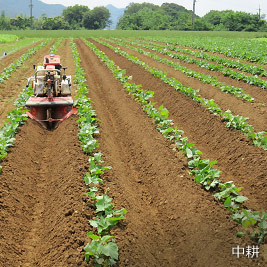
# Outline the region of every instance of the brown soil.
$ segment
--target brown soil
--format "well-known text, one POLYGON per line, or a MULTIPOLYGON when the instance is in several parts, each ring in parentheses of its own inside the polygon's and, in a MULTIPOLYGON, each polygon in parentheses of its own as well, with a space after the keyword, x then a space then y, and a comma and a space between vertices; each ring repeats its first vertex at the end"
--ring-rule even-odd
POLYGON ((59 267, 84 265, 82 250, 85 244, 88 227, 88 216, 92 217, 93 212, 86 204, 86 199, 82 195, 86 190, 82 177, 88 164, 87 158, 82 151, 77 136, 76 118, 72 117, 62 123, 57 130, 50 132, 39 127, 29 119, 16 138, 15 146, 1 164, 3 168, 0 187, 1 211, 0 228, 2 229, 0 243, 0 266, 55 266, 59 267))
MULTIPOLYGON (((105 157, 105 164, 114 167, 104 177, 106 185, 117 209, 124 207, 128 210, 127 219, 113 231, 120 250, 120 266, 248 266, 252 263, 244 259, 236 260, 231 254, 231 248, 236 245, 251 241, 234 238, 237 227, 221 204, 217 203, 212 196, 194 183, 186 171, 184 157, 171 149, 170 145, 157 131, 151 120, 143 112, 141 106, 134 101, 124 90, 119 82, 114 79, 111 73, 99 60, 81 40, 76 41, 86 73, 86 77, 90 90, 89 94, 101 122, 100 127, 101 134, 99 139, 100 149, 105 157)), ((102 49, 118 63, 127 65, 126 61, 114 54, 103 46, 97 45, 102 49)), ((138 73, 145 76, 138 81, 151 80, 144 71, 139 69, 138 73)), ((128 65, 133 72, 135 80, 135 65, 128 65)))
MULTIPOLYGON (((0 250, 0 266, 63 266, 85 266, 83 248, 87 242, 86 232, 91 230, 87 220, 92 218, 94 214, 91 204, 83 194, 87 191, 82 178, 88 166, 88 157, 84 155, 77 137, 77 117, 74 116, 63 122, 56 131, 50 132, 39 127, 33 121, 29 120, 16 137, 15 146, 1 164, 4 172, 1 176, 0 195, 1 212, 0 227, 5 231, 1 231, 0 250)), ((62 58, 62 65, 67 66, 66 75, 74 75, 75 70, 69 40, 64 40, 64 46, 60 47, 58 52, 62 58)), ((49 51, 49 46, 36 54, 28 65, 42 61, 43 55, 49 51)), ((32 74, 31 66, 28 71, 28 77, 32 74)), ((10 84, 13 79, 13 75, 10 84)))
MULTIPOLYGON (((255 106, 259 104, 256 103, 264 103, 266 107, 267 103, 267 95, 266 91, 259 87, 252 85, 250 85, 242 81, 238 81, 235 79, 230 78, 225 76, 220 72, 215 71, 211 71, 204 68, 202 68, 194 64, 183 62, 177 59, 173 59, 166 55, 160 54, 161 53, 157 53, 153 52, 154 53, 161 57, 166 58, 175 62, 177 62, 182 65, 188 68, 189 69, 209 75, 213 76, 217 76, 217 77, 220 82, 224 82, 225 84, 234 86, 238 88, 242 88, 245 92, 246 93, 251 95, 255 100, 255 106)), ((261 111, 262 110, 266 110, 266 108, 262 109, 261 106, 256 107, 261 111)), ((149 52, 152 52, 152 50, 144 49, 145 50, 149 52)), ((204 85, 202 85, 201 90, 203 86, 204 85)))
POLYGON ((0 128, 2 127, 3 121, 6 117, 8 112, 15 108, 13 104, 17 98, 19 94, 26 85, 26 79, 33 75, 33 64, 42 63, 44 55, 48 53, 52 44, 51 42, 47 45, 41 49, 23 64, 17 71, 13 72, 11 76, 4 83, 0 84, 0 128))
POLYGON ((163 104, 170 112, 170 117, 178 128, 184 130, 190 142, 194 143, 203 153, 203 157, 213 160, 218 160, 218 167, 222 172, 222 181, 234 181, 235 185, 244 187, 243 192, 250 200, 246 203, 248 207, 256 210, 265 209, 267 204, 266 195, 266 177, 267 173, 266 168, 267 153, 263 149, 255 147, 251 142, 247 140, 241 132, 234 130, 227 129, 221 121, 219 117, 212 115, 200 105, 181 93, 175 91, 174 88, 164 83, 139 66, 129 61, 125 58, 117 54, 110 49, 98 43, 94 42, 98 48, 105 52, 118 65, 122 68, 127 70, 127 75, 133 76, 133 81, 137 84, 142 84, 144 89, 148 90, 152 90, 156 93, 153 100, 159 105, 163 104))
MULTIPOLYGON (((87 75, 87 79, 93 104, 101 121, 100 126, 99 149, 104 155, 105 164, 114 167, 104 175, 105 185, 117 209, 124 207, 128 210, 125 220, 112 230, 120 250, 119 266, 249 266, 265 266, 261 253, 259 259, 249 259, 244 256, 238 259, 232 254, 232 247, 252 245, 252 241, 247 238, 239 239, 235 237, 236 232, 243 229, 233 222, 225 208, 208 193, 201 189, 187 173, 185 166, 185 158, 179 153, 173 151, 170 144, 157 131, 153 123, 144 113, 142 109, 124 90, 121 85, 80 39, 77 43, 87 75)), ((0 204, 1 208, 0 225, 0 266, 38 266, 43 267, 88 266, 83 260, 83 247, 87 243, 86 232, 92 230, 87 221, 95 215, 91 202, 82 194, 87 191, 82 178, 88 167, 88 156, 84 156, 77 137, 77 116, 72 116, 52 132, 42 129, 29 119, 16 136, 15 145, 1 164, 3 168, 0 186, 0 204)), ((74 74, 74 66, 68 39, 58 51, 62 58, 62 64, 68 67, 67 74, 74 74)), ((146 72, 139 70, 146 80, 146 72)), ((247 146, 251 154, 251 147, 247 146)))
POLYGON ((19 50, 13 53, 9 54, 1 59, 0 62, 0 73, 2 72, 4 68, 8 67, 9 65, 15 61, 30 49, 40 44, 40 42, 36 42, 34 43, 22 48, 19 50))
MULTIPOLYGON (((168 74, 168 77, 174 77, 184 85, 191 87, 194 89, 200 89, 200 96, 210 99, 214 99, 217 104, 225 111, 229 109, 236 115, 241 115, 249 118, 248 123, 252 124, 257 132, 262 131, 267 131, 267 108, 260 106, 256 104, 252 105, 251 103, 241 100, 230 94, 227 94, 221 91, 216 87, 209 84, 204 84, 196 78, 188 77, 184 73, 177 71, 173 68, 165 64, 156 61, 131 49, 119 46, 113 43, 110 43, 114 46, 120 47, 123 50, 137 57, 146 63, 150 66, 160 69, 168 74)), ((165 57, 160 54, 156 53, 159 57, 165 57)), ((266 92, 264 92, 266 96, 266 105, 267 103, 267 96, 266 92)), ((144 50, 151 52, 145 48, 144 50)), ((188 69, 193 69, 192 67, 188 69)))

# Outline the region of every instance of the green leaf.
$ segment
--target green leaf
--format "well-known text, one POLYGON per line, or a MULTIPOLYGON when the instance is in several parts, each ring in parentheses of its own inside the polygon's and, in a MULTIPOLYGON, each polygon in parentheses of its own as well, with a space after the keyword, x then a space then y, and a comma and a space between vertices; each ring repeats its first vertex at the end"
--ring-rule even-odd
POLYGON ((234 198, 235 201, 239 203, 243 203, 244 201, 248 200, 248 198, 244 196, 238 196, 234 198))
POLYGON ((114 238, 114 236, 106 235, 102 237, 101 240, 101 241, 105 242, 112 238, 114 238))
POLYGON ((104 195, 96 198, 99 200, 96 203, 96 212, 104 211, 108 210, 112 210, 114 206, 112 205, 114 204, 110 203, 112 199, 106 195, 104 195))
POLYGON ((260 224, 259 222, 259 227, 263 229, 267 229, 267 221, 265 220, 264 222, 263 220, 260 224))
POLYGON ((116 244, 117 243, 111 242, 109 243, 105 246, 103 247, 102 252, 105 255, 112 258, 113 259, 118 260, 118 248, 116 244))
POLYGON ((88 232, 87 235, 89 237, 94 240, 95 240, 95 241, 100 239, 100 236, 93 234, 93 232, 88 232))
POLYGON ((229 207, 230 206, 232 202, 230 197, 229 197, 225 200, 224 205, 225 207, 229 207))
POLYGON ((239 238, 240 238, 246 233, 242 232, 239 232, 235 235, 239 238))
POLYGON ((186 152, 187 158, 192 158, 193 156, 193 154, 191 150, 192 149, 186 148, 186 152))

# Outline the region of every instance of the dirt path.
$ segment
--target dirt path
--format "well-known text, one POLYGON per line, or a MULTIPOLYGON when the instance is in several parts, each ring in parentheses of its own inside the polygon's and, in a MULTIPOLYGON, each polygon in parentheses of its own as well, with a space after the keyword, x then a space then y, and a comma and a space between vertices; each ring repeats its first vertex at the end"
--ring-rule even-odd
POLYGON ((0 84, 0 128, 2 127, 3 121, 6 117, 8 112, 15 108, 13 104, 17 98, 19 94, 23 89, 26 85, 26 79, 33 75, 33 64, 43 63, 43 58, 45 54, 49 53, 49 50, 53 42, 51 42, 40 50, 23 64, 17 71, 13 72, 11 76, 4 83, 0 84))
MULTIPOLYGON (((191 77, 187 77, 184 73, 177 71, 173 68, 170 67, 165 64, 156 61, 131 49, 130 49, 111 43, 114 46, 118 46, 123 50, 137 57, 152 67, 160 69, 168 74, 168 77, 173 77, 180 81, 184 85, 191 87, 194 89, 200 89, 200 96, 210 99, 214 99, 219 106, 224 110, 230 109, 234 113, 249 118, 248 122, 254 126, 256 131, 267 131, 267 96, 267 92, 259 88, 253 91, 252 97, 256 97, 258 103, 252 104, 237 98, 235 96, 223 92, 219 89, 209 84, 204 84, 196 78, 191 77), (265 103, 266 105, 265 107, 258 104, 259 103, 265 103), (258 95, 255 95, 257 91, 258 95)), ((182 63, 169 57, 153 51, 152 50, 144 49, 144 50, 149 52, 154 53, 160 57, 177 62, 183 66, 195 71, 208 74, 214 76, 220 76, 219 73, 212 73, 208 71, 207 72, 201 68, 193 64, 182 63)), ((247 91, 240 82, 238 88, 244 89, 246 93, 247 91)), ((224 82, 228 84, 229 80, 234 80, 227 78, 224 82)), ((219 78, 218 80, 223 81, 219 78)), ((232 82, 230 81, 230 85, 232 82)))
POLYGON ((7 67, 30 49, 38 45, 41 42, 36 42, 34 43, 22 48, 19 50, 13 53, 9 54, 1 59, 0 62, 0 74, 3 70, 3 69, 7 67))
POLYGON ((211 195, 205 192, 196 185, 188 175, 184 167, 184 157, 170 149, 168 142, 158 133, 151 121, 144 113, 141 108, 124 90, 119 82, 114 79, 111 73, 97 58, 81 40, 76 41, 82 60, 82 64, 86 71, 86 77, 90 90, 89 94, 101 122, 100 127, 101 134, 99 139, 100 149, 105 156, 105 163, 114 167, 104 177, 106 185, 113 199, 117 209, 124 207, 128 210, 127 218, 114 232, 120 251, 120 266, 223 266, 227 265, 248 266, 248 262, 243 259, 237 260, 231 256, 231 247, 243 241, 235 239, 236 226, 225 209, 213 199, 211 195))
POLYGON ((222 181, 234 181, 235 185, 244 187, 243 192, 250 200, 247 205, 251 208, 258 210, 266 208, 267 204, 266 195, 266 177, 267 173, 266 168, 267 153, 263 149, 253 146, 239 131, 227 129, 218 117, 211 114, 201 106, 186 96, 174 90, 174 89, 153 76, 138 65, 132 63, 123 57, 115 53, 108 48, 95 42, 98 48, 105 52, 118 65, 122 68, 127 70, 127 75, 133 76, 133 81, 137 84, 142 84, 144 89, 155 91, 154 101, 159 105, 163 104, 170 112, 170 117, 179 128, 185 130, 185 136, 203 152, 203 157, 212 160, 218 160, 218 169, 222 171, 222 181))

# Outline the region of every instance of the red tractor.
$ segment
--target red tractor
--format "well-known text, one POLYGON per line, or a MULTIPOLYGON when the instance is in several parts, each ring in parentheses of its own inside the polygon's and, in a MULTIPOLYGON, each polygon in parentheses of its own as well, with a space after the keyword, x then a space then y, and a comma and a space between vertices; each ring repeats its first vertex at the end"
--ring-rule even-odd
POLYGON ((71 96, 71 76, 67 76, 65 73, 67 68, 61 66, 60 61, 60 55, 46 55, 44 58, 44 65, 36 68, 35 64, 34 67, 35 71, 34 75, 28 79, 27 87, 31 83, 34 91, 34 95, 30 97, 28 101, 26 102, 26 106, 30 108, 30 112, 27 112, 28 116, 36 121, 40 124, 47 129, 55 129, 58 125, 61 122, 72 115, 74 113, 73 104, 73 100, 71 96))

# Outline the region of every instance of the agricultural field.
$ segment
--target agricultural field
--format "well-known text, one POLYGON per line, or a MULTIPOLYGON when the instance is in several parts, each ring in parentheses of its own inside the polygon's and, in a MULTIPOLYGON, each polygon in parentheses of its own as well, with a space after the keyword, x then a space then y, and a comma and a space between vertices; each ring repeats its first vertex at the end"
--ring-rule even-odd
POLYGON ((267 246, 266 242, 267 224, 267 166, 267 43, 264 34, 231 36, 224 33, 207 35, 194 33, 189 33, 129 32, 108 31, 58 32, 37 34, 34 30, 23 39, 17 31, 13 42, 0 44, 1 50, 12 44, 12 52, 0 59, 0 203, 1 207, 0 228, 0 266, 170 266, 267 266, 267 246), (33 65, 41 65, 46 54, 57 54, 61 56, 61 65, 67 67, 66 74, 72 76, 72 94, 77 112, 52 131, 41 128, 37 123, 27 117, 25 103, 32 93, 32 87, 26 87, 26 79, 34 74, 33 65))

